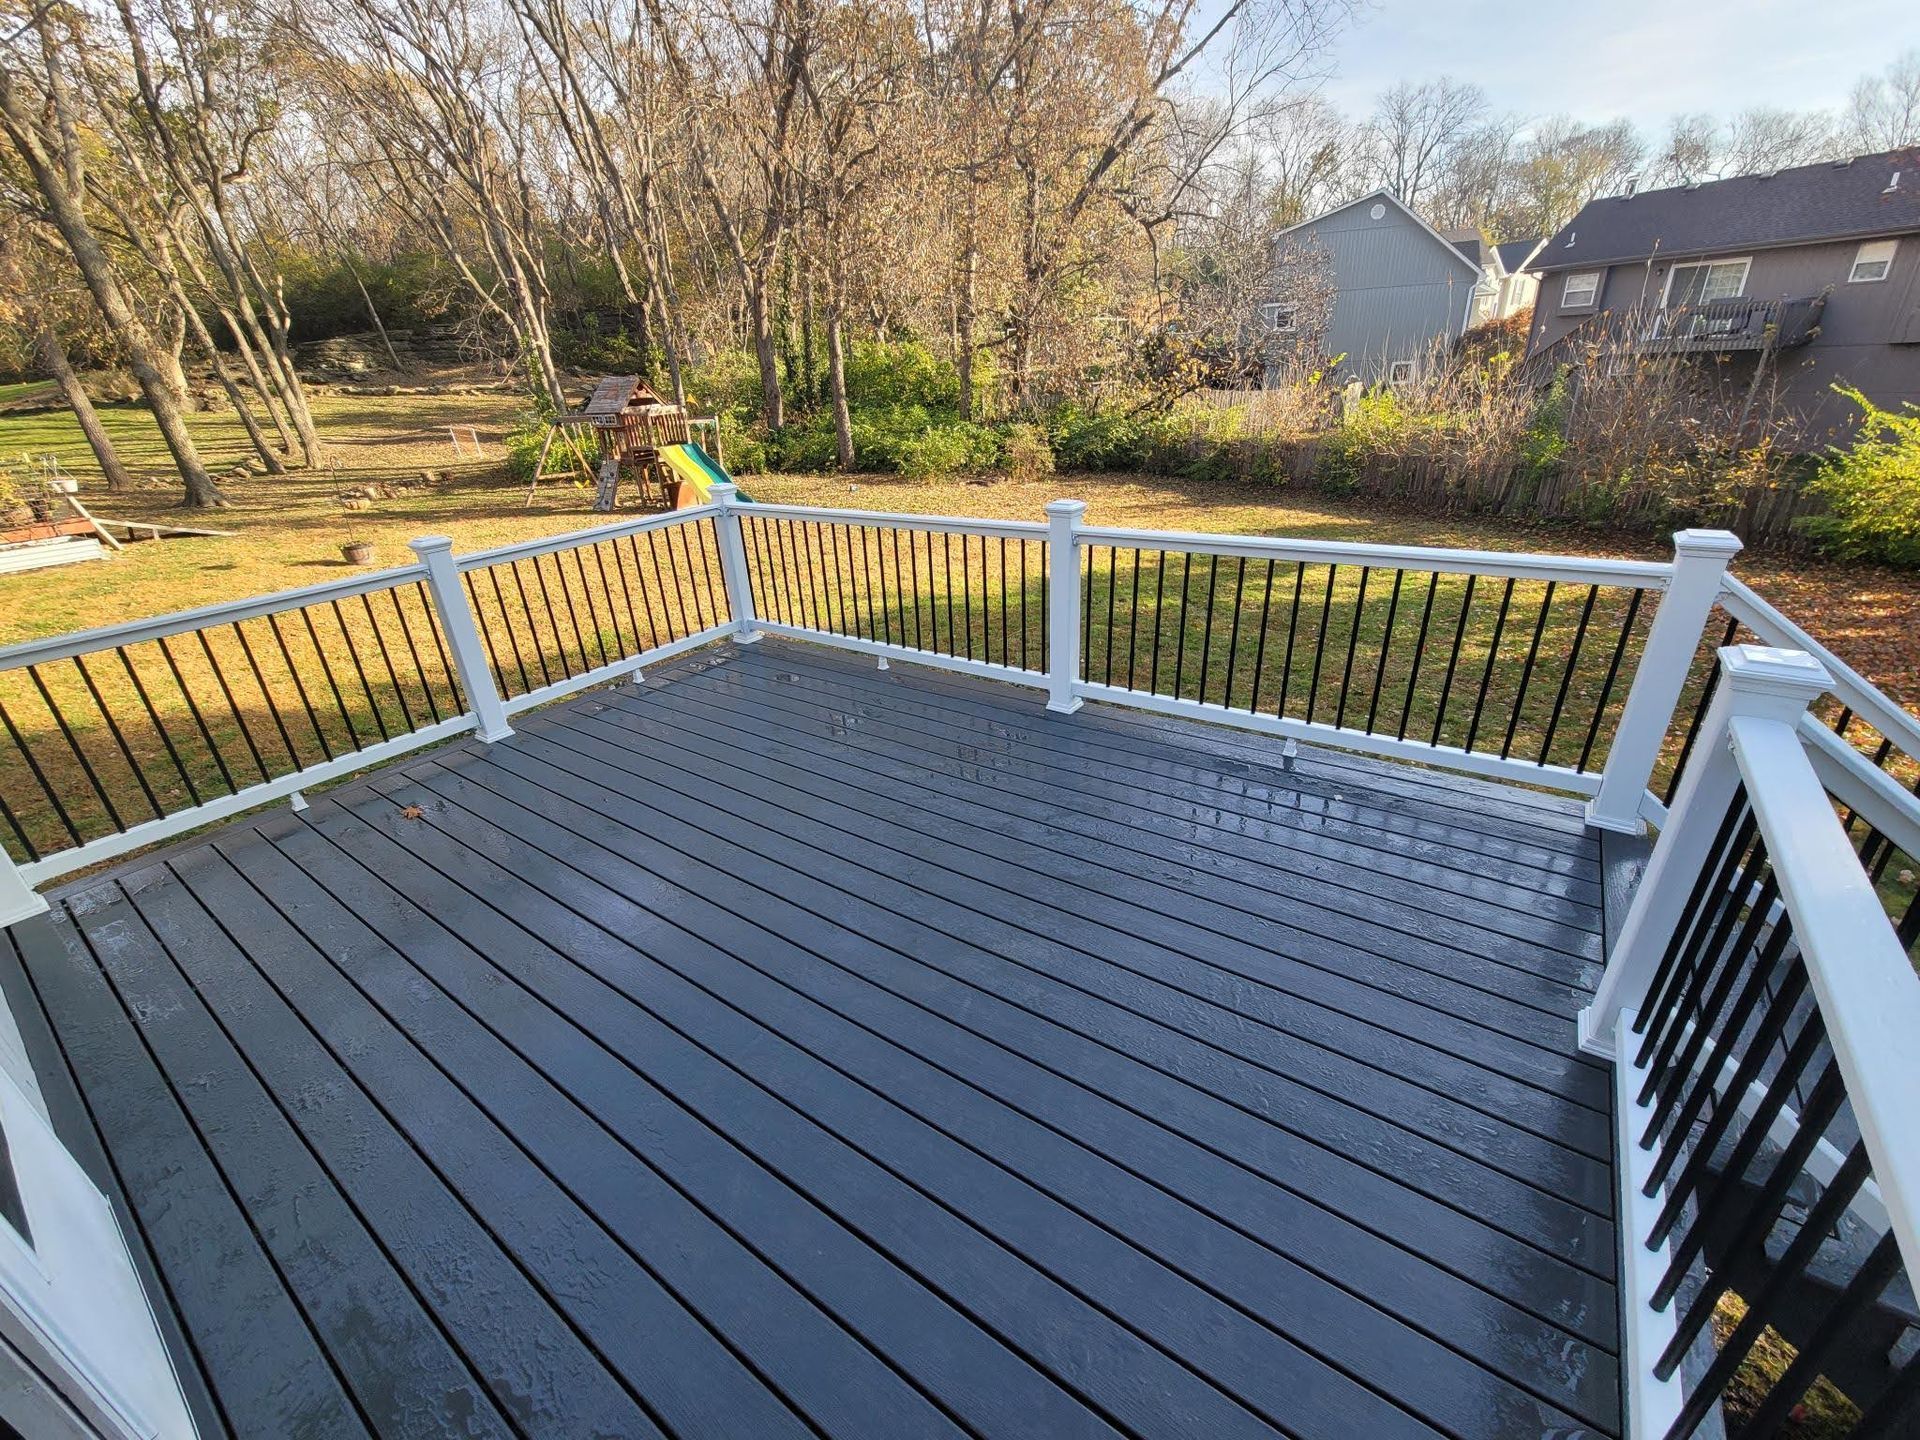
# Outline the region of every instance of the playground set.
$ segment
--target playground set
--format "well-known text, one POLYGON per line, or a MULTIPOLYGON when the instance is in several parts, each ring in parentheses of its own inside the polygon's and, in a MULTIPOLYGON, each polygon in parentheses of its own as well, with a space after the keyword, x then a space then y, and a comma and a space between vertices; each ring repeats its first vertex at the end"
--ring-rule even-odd
POLYGON ((665 402, 636 375, 605 377, 598 382, 581 410, 558 415, 550 423, 526 498, 530 506, 542 480, 565 479, 594 487, 594 511, 608 514, 617 507, 622 481, 631 481, 641 504, 674 510, 707 503, 713 483, 732 483, 721 464, 718 419, 690 418, 683 406, 665 402), (712 455, 693 437, 700 430, 712 436, 712 455))

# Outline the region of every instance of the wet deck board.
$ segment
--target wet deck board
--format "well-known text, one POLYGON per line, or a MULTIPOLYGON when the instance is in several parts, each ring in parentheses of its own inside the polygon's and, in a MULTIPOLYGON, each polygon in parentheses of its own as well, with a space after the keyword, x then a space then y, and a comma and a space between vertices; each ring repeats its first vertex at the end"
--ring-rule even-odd
POLYGON ((511 741, 457 746, 78 884, 0 958, 40 1066, 70 1079, 49 1103, 123 1197, 179 1327, 179 1349, 208 1434, 827 1436, 1616 1435, 1619 1407, 1607 1076, 1575 1051, 1572 1021, 1594 978, 1603 922, 1599 850, 1568 801, 1315 749, 1284 770, 1267 742, 1101 707, 1059 718, 1021 689, 771 641, 692 653, 630 685, 521 717, 511 741))

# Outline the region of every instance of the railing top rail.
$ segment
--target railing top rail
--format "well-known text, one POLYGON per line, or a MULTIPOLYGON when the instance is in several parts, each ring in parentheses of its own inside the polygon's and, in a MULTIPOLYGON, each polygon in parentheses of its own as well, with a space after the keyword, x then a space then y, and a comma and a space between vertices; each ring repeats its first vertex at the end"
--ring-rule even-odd
POLYGON ((590 527, 532 540, 512 543, 481 551, 460 553, 455 558, 456 568, 464 572, 652 530, 698 521, 721 513, 718 505, 710 504, 653 514, 637 519, 590 527))
POLYGON ((1721 601, 1723 608, 1771 647, 1803 651, 1816 657, 1832 676, 1832 694, 1906 754, 1920 760, 1920 722, 1740 580, 1730 575, 1724 579, 1721 601))
POLYGON ((1910 1274, 1920 1274, 1920 1146, 1911 1119, 1920 1110, 1920 1073, 1910 1063, 1911 1036, 1920 1032, 1920 983, 1836 814, 1799 728, 1769 716, 1735 714, 1728 722, 1730 740, 1809 978, 1889 1219, 1910 1274))
POLYGON ((1824 785, 1833 796, 1908 855, 1920 856, 1920 798, 1866 758, 1858 749, 1810 714, 1798 726, 1809 756, 1824 785))
POLYGON ((1165 532, 1106 527, 1080 527, 1075 534, 1082 543, 1313 563, 1356 564, 1388 569, 1477 574, 1654 589, 1664 588, 1673 574, 1671 563, 1428 547, 1235 536, 1200 532, 1165 532))
POLYGON ((938 532, 978 534, 1033 540, 1045 539, 1049 531, 1045 524, 985 518, 870 511, 841 507, 818 507, 749 501, 731 507, 742 517, 764 516, 821 522, 882 526, 938 532))
POLYGON ((336 600, 346 599, 424 580, 426 568, 417 564, 362 574, 314 586, 292 589, 160 615, 132 622, 74 632, 0 648, 0 671, 52 662, 109 648, 154 640, 336 600))

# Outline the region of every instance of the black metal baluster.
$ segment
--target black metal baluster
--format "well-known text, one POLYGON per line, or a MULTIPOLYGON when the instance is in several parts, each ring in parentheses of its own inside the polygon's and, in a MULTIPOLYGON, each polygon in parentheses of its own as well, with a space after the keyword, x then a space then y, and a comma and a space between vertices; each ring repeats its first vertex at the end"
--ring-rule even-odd
POLYGON ((667 527, 663 532, 663 539, 674 566, 675 583, 681 595, 683 614, 688 615, 689 634, 708 628, 711 622, 700 580, 700 573, 693 564, 693 547, 686 523, 667 527), (676 539, 678 543, 678 554, 674 555, 676 539))
MULTIPOLYGON (((382 660, 409 733, 418 727, 398 678, 392 659, 386 637, 375 615, 368 595, 362 591, 361 598, 366 617, 378 643, 382 660)), ((268 703, 269 713, 274 712, 270 698, 268 703)))
POLYGON ((1210 554, 1208 575, 1200 675, 1197 686, 1196 702, 1206 704, 1207 681, 1210 670, 1211 652, 1211 640, 1214 624, 1219 554, 1210 554))
POLYGON ((169 670, 195 724, 230 793, 236 793, 238 787, 219 748, 215 742, 203 713, 185 681, 176 657, 164 636, 155 641, 167 664, 169 670))
POLYGON ((1154 608, 1154 626, 1151 661, 1149 694, 1158 694, 1158 675, 1160 666, 1161 639, 1164 620, 1164 582, 1167 558, 1167 553, 1164 549, 1156 550, 1156 574, 1154 608))
MULTIPOLYGON (((910 576, 910 590, 913 606, 914 634, 914 649, 927 649, 923 639, 920 602, 921 596, 917 549, 918 532, 908 529, 906 533, 910 576)), ((897 528, 894 533, 895 545, 896 577, 898 574, 898 544, 900 532, 897 528)), ((936 624, 933 649, 937 650, 938 645, 936 624)), ((932 616, 933 608, 929 596, 929 615, 932 616)))
POLYGON ((42 858, 42 853, 35 844, 20 820, 6 800, 4 795, 0 793, 0 819, 4 819, 8 827, 12 832, 27 861, 36 861, 42 858))
POLYGON ((336 703, 337 708, 348 732, 353 750, 363 749, 363 742, 345 703, 331 664, 321 643, 312 619, 310 607, 303 607, 298 613, 302 619, 325 678, 336 703))
POLYGON ((24 668, 91 787, 102 803, 110 821, 116 830, 123 832, 127 829, 124 820, 98 776, 90 758, 79 744, 62 710, 42 678, 39 666, 31 664, 24 668))
POLYGON ((106 703, 91 673, 84 662, 84 656, 76 655, 71 658, 123 758, 157 818, 164 813, 157 796, 127 741, 119 723, 106 703))
POLYGON ((439 723, 443 718, 434 683, 426 674, 414 632, 414 627, 401 602, 401 591, 397 587, 387 592, 388 596, 423 690, 423 694, 434 722, 439 723))
POLYGON ((1094 546, 1076 547, 1076 556, 1085 556, 1081 574, 1082 592, 1081 606, 1082 634, 1079 659, 1080 664, 1079 679, 1090 680, 1092 592, 1093 569, 1095 561, 1094 546))
POLYGON ((1129 639, 1127 655, 1126 689, 1137 689, 1137 639, 1142 549, 1136 546, 1132 548, 1132 566, 1129 629, 1129 639))
MULTIPOLYGON (((542 597, 548 628, 554 640, 555 658, 562 667, 566 679, 574 675, 571 658, 568 654, 565 640, 558 628, 558 613, 554 608, 539 555, 529 557, 529 562, 534 570, 537 588, 542 597)), ((593 668, 582 647, 581 654, 583 670, 593 668)), ((577 642, 581 639, 576 619, 575 625, 577 642)), ((516 560, 514 564, 517 576, 520 562, 516 560)))
POLYGON ((1549 581, 1516 690, 1515 700, 1500 752, 1501 759, 1508 758, 1526 704, 1528 690, 1537 661, 1542 639, 1557 589, 1558 581, 1549 581))
POLYGON ((1237 565, 1229 640, 1229 649, 1222 705, 1232 709, 1234 679, 1237 668, 1238 649, 1244 594, 1246 556, 1239 556, 1237 565))
POLYGON ((1191 575, 1192 552, 1182 552, 1183 568, 1176 633, 1176 670, 1174 684, 1174 699, 1183 698, 1184 644, 1187 632, 1187 614, 1191 575))
MULTIPOLYGON (((860 526, 864 568, 870 554, 878 577, 878 591, 873 590, 871 574, 869 578, 869 593, 875 596, 874 605, 877 615, 873 621, 878 627, 880 640, 889 645, 894 644, 894 608, 897 603, 897 583, 890 592, 887 582, 886 567, 886 552, 878 527, 860 526)), ((904 630, 901 639, 904 644, 904 630)))
MULTIPOLYGON (((1891 1231, 1885 1233, 1839 1298, 1833 1304, 1759 1408, 1735 1436, 1733 1440, 1759 1440, 1779 1434, 1795 1408, 1815 1381, 1843 1338, 1902 1268, 1897 1236, 1891 1231)), ((1820 1229, 1809 1219, 1806 1232, 1809 1252, 1830 1227, 1824 1195, 1820 1229)), ((1829 1186, 1829 1194, 1845 1183, 1857 1192, 1861 1180, 1851 1172, 1852 1156, 1829 1186)), ((1757 1326, 1776 1310, 1777 1296, 1770 1295, 1767 1303, 1751 1307, 1747 1318, 1757 1326)), ((1855 1149, 1865 1167, 1864 1145, 1856 1144, 1855 1149)), ((1856 1437, 1864 1432, 1864 1427, 1853 1432, 1856 1437)))
MULTIPOLYGON (((1797 1119, 1795 1132, 1776 1159, 1762 1190, 1738 1211, 1739 1218, 1728 1231, 1733 1241, 1722 1253, 1730 1258, 1752 1253, 1775 1224, 1781 1206, 1845 1097, 1837 1066, 1828 1059, 1797 1119)), ((1726 1207, 1735 1201, 1763 1136, 1755 1130, 1776 1120, 1805 1072, 1808 1050, 1799 1069, 1785 1073, 1786 1084, 1772 1087, 1750 1121, 1733 1156, 1741 1162, 1723 1173, 1692 1222, 1685 1227, 1649 1303, 1658 1310, 1671 1303, 1707 1241, 1707 1216, 1732 1215, 1726 1207)), ((1709 1319, 1718 1300, 1731 1285, 1739 1265, 1710 1268, 1702 1285, 1676 1323, 1676 1335, 1657 1363, 1672 1368, 1709 1319)), ((1816 1016, 1810 1016, 1807 1028, 1817 1028, 1821 1040, 1825 1033, 1816 1016)))
MULTIPOLYGON (((947 653, 958 657, 960 644, 954 618, 951 554, 951 532, 942 530, 940 534, 942 542, 942 572, 944 579, 944 602, 946 614, 948 639, 947 653)), ((931 534, 929 534, 929 567, 931 571, 931 534)))
POLYGON ((962 553, 962 572, 963 612, 966 618, 966 636, 967 658, 972 661, 975 657, 975 615, 972 602, 970 537, 965 531, 960 534, 962 553))
MULTIPOLYGON (((1663 803, 1671 804, 1688 761, 1692 753, 1702 722, 1714 696, 1720 679, 1721 668, 1716 647, 1700 696, 1686 727, 1680 752, 1662 794, 1663 803)), ((1737 619, 1729 618, 1720 645, 1724 647, 1733 643, 1739 624, 1737 619)))
POLYGON ((1341 680, 1339 696, 1336 708, 1335 728, 1344 728, 1344 714, 1348 699, 1353 668, 1357 653, 1357 643, 1364 616, 1365 599, 1372 567, 1363 565, 1359 582, 1356 601, 1350 626, 1349 639, 1341 680))
POLYGON ((716 567, 720 565, 718 554, 717 521, 710 517, 696 523, 695 530, 700 538, 701 573, 705 576, 709 611, 713 615, 715 624, 721 623, 721 611, 723 604, 727 606, 727 621, 733 618, 723 576, 716 567))
POLYGON ((1287 637, 1283 660, 1281 690, 1274 714, 1278 717, 1285 717, 1287 700, 1290 693, 1293 661, 1301 595, 1304 585, 1305 561, 1296 561, 1293 591, 1290 601, 1287 637))
POLYGON ((821 602, 821 612, 825 618, 825 628, 829 633, 844 634, 845 628, 836 605, 836 583, 828 574, 821 534, 822 526, 817 522, 806 522, 801 532, 801 553, 807 556, 811 572, 818 576, 818 590, 821 602), (808 554, 809 542, 812 554, 808 554))
MULTIPOLYGON (((448 683, 450 695, 458 695, 459 683, 446 650, 445 645, 434 609, 423 582, 415 582, 415 589, 426 625, 433 638, 444 676, 448 683)), ((484 635, 487 642, 490 660, 492 656, 491 638, 484 635)), ((493 665, 497 679, 500 679, 497 661, 493 665)), ((472 587, 468 585, 469 599, 473 600, 472 587)), ((479 613, 477 601, 474 606, 476 619, 479 613)), ((500 688, 506 688, 502 679, 500 688)))
POLYGON ((1742 900, 1734 883, 1754 843, 1755 820, 1751 810, 1738 800, 1728 811, 1737 820, 1729 835, 1723 823, 1708 870, 1709 880, 1703 894, 1696 885, 1693 894, 1700 899, 1686 911, 1674 937, 1682 942, 1669 968, 1665 962, 1649 992, 1656 997, 1648 1012, 1651 1019, 1634 1063, 1647 1067, 1647 1074, 1636 1103, 1645 1104, 1650 1100, 1691 1017, 1690 1010, 1725 938, 1725 929, 1739 913, 1742 900))
MULTIPOLYGON (((643 612, 646 622, 650 648, 657 649, 661 645, 660 634, 654 612, 653 592, 649 591, 646 572, 636 535, 630 532, 625 537, 633 564, 634 579, 640 586, 643 612)), ((657 582, 653 590, 658 589, 657 582)))
POLYGON ((241 622, 233 622, 230 626, 240 645, 268 713, 273 720, 294 770, 301 769, 301 763, 279 709, 268 687, 261 669, 241 622))
POLYGON ((999 564, 999 607, 1001 623, 1001 665, 1012 669, 1011 637, 1008 623, 1009 617, 1007 596, 1008 582, 1007 551, 1007 537, 1003 535, 998 538, 999 564))
MULTIPOLYGON (((275 638, 289 673, 293 679, 307 716, 325 756, 329 760, 335 757, 335 753, 313 706, 304 679, 301 675, 279 625, 279 616, 270 613, 267 617, 269 627, 275 638)), ((197 791, 194 799, 199 803, 197 791)))
POLYGON ((1486 664, 1479 687, 1463 750, 1472 752, 1493 672, 1498 661, 1500 649, 1515 583, 1513 577, 1507 577, 1504 587, 1486 664))
POLYGON ((1398 605, 1406 572, 1396 568, 1390 595, 1389 608, 1381 638, 1379 654, 1372 686, 1364 729, 1366 733, 1373 734, 1396 621, 1398 605))
POLYGON ((1549 721, 1536 763, 1547 765, 1553 740, 1563 714, 1571 683, 1579 662, 1598 594, 1598 585, 1590 585, 1581 612, 1562 678, 1557 690, 1549 721))
POLYGON ((1642 600, 1644 592, 1636 588, 1631 593, 1627 611, 1590 723, 1576 767, 1577 772, 1585 773, 1628 645, 1642 600))
POLYGON ((1332 596, 1339 565, 1329 564, 1322 608, 1316 635, 1309 694, 1305 717, 1306 723, 1313 724, 1322 670, 1324 666, 1327 630, 1330 618, 1332 596))
POLYGON ((1107 614, 1105 630, 1105 683, 1111 685, 1113 681, 1113 645, 1116 610, 1115 598, 1117 578, 1117 547, 1110 545, 1107 596, 1107 614))
MULTIPOLYGON (((506 564, 520 599, 527 622, 529 648, 532 650, 542 677, 542 687, 553 684, 545 657, 546 646, 540 634, 517 560, 509 560, 506 564)), ((514 632, 509 624, 509 634, 514 632)))
POLYGON ((362 690, 383 740, 391 738, 386 722, 374 696, 358 653, 358 648, 348 630, 337 600, 329 603, 362 690))
MULTIPOLYGON (((1687 1131, 1676 1128, 1666 1151, 1656 1158, 1655 1175, 1665 1177, 1682 1152, 1688 1157, 1671 1185, 1658 1215, 1645 1238, 1646 1246, 1657 1250, 1685 1214, 1688 1203, 1711 1172, 1713 1157, 1734 1122, 1742 1117, 1738 1100, 1756 1083, 1799 1006, 1808 986, 1805 965, 1796 960, 1784 973, 1723 1094, 1730 1103, 1715 1103, 1710 1119, 1690 1146, 1687 1131)), ((1787 927, 1781 926, 1769 946, 1769 953, 1783 952, 1791 942, 1787 927)), ((1708 1075, 1701 1077, 1706 1099, 1719 1101, 1708 1075)), ((1765 966, 1755 970, 1763 996, 1769 978, 1765 966)), ((1734 1044, 1742 1041, 1738 1032, 1731 1032, 1734 1044)))
POLYGON ((1028 541, 1023 538, 1017 542, 1020 561, 1020 612, 1022 624, 1021 629, 1021 669, 1030 669, 1028 648, 1029 642, 1028 585, 1027 563, 1028 541))
MULTIPOLYGON (((1746 1027, 1768 992, 1790 938, 1789 926, 1775 926, 1766 944, 1756 952, 1725 1020, 1708 1038, 1713 1051, 1704 1064, 1680 1071, 1681 1086, 1677 1106, 1642 1191, 1651 1199, 1656 1196, 1684 1152, 1709 1102, 1719 1100, 1718 1082, 1731 1063, 1736 1079, 1724 1092, 1729 1098, 1744 1095, 1747 1085, 1739 1080, 1745 1053, 1735 1060, 1735 1052, 1749 1043, 1746 1027)), ((1764 1042, 1753 1037, 1755 1070, 1777 1034, 1775 1030, 1764 1042)), ((1759 1033, 1766 1035, 1768 1020, 1763 1014, 1759 1033)), ((1737 1105, 1719 1105, 1720 1110, 1737 1111, 1737 1105)), ((1728 969, 1738 971, 1737 962, 1728 969)))
POLYGON ((174 765, 194 804, 202 804, 200 793, 181 757, 168 730, 163 723, 143 681, 123 646, 115 646, 115 653, 141 701, 151 723, 174 765))
MULTIPOLYGON (((638 634, 636 629, 633 646, 629 647, 618 619, 619 605, 612 592, 610 580, 605 563, 604 550, 605 542, 593 542, 589 547, 594 559, 608 613, 608 621, 615 634, 616 648, 624 660, 639 650, 638 634)), ((615 556, 615 572, 619 570, 617 550, 615 556)))
MULTIPOLYGON (((270 778, 262 754, 253 738, 226 677, 224 670, 212 651, 206 631, 202 629, 192 632, 215 679, 217 686, 226 702, 236 727, 263 781, 270 778)), ((337 612, 338 601, 334 603, 337 612)))
POLYGON ((582 602, 588 612, 588 622, 594 626, 593 637, 601 668, 611 663, 612 658, 606 648, 598 610, 594 602, 579 546, 570 546, 566 550, 555 552, 553 557, 557 576, 566 600, 569 616, 579 638, 584 673, 595 668, 588 655, 573 596, 573 583, 565 576, 561 556, 568 553, 574 559, 582 602))
POLYGON ((1440 576, 1440 572, 1430 572, 1428 589, 1422 607, 1422 612, 1410 665, 1397 734, 1398 739, 1405 740, 1410 721, 1412 701, 1416 692, 1417 679, 1424 657, 1424 651, 1440 576))
POLYGON ((1671 1005, 1696 957, 1696 936, 1704 936, 1703 924, 1709 911, 1725 901, 1725 885, 1746 842, 1743 826, 1751 820, 1743 792, 1734 796, 1718 826, 1705 861, 1694 879, 1673 931, 1668 937, 1646 992, 1647 998, 1634 1021, 1633 1030, 1645 1038, 1634 1056, 1635 1066, 1646 1066, 1669 1019, 1671 1005))
POLYGON ((56 815, 76 846, 85 844, 80 832, 59 796, 59 792, 51 784, 12 718, 4 703, 0 701, 0 724, 4 726, 15 748, 19 752, 56 815))
MULTIPOLYGON (((511 693, 497 654, 492 627, 487 623, 476 582, 471 572, 462 576, 463 585, 488 657, 499 692, 503 695, 511 693)), ((511 638, 511 629, 505 615, 497 579, 489 568, 488 575, 492 581, 503 628, 507 627, 511 638)), ((432 614, 431 602, 422 590, 423 602, 428 605, 428 614, 432 614)), ((527 689, 522 670, 522 689, 527 689)), ((448 659, 442 649, 443 664, 448 659)), ((436 624, 435 633, 438 640, 438 628, 436 624)))
POLYGON ((1275 561, 1270 557, 1266 562, 1263 597, 1261 610, 1254 671, 1248 709, 1250 713, 1258 713, 1258 692, 1264 676, 1264 659, 1268 636, 1275 561))
POLYGON ((1437 706, 1430 744, 1438 746, 1444 723, 1445 715, 1472 606, 1478 575, 1468 574, 1462 604, 1437 706))
POLYGON ((668 625, 670 635, 675 641, 693 633, 680 582, 679 570, 669 546, 662 544, 659 527, 647 530, 648 552, 653 562, 656 587, 661 596, 663 617, 668 625), (665 563, 660 559, 664 549, 665 563))

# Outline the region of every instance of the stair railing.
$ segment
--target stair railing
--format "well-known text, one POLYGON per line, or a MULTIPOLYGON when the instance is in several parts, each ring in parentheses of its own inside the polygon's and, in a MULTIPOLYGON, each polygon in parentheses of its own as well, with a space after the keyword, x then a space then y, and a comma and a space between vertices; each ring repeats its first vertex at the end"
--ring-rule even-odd
MULTIPOLYGON (((1766 1327, 1780 1319, 1820 1247, 1847 1212, 1871 1227, 1875 1241, 1788 1367, 1734 1435, 1772 1435, 1901 1270, 1920 1276, 1920 1076, 1910 1059, 1920 1028, 1920 984, 1835 808, 1867 809, 1896 835, 1920 837, 1913 799, 1807 718, 1807 706, 1833 685, 1823 665, 1803 652, 1730 645, 1719 652, 1721 680, 1594 1002, 1581 1018, 1582 1045, 1615 1062, 1623 1263, 1621 1282, 1631 1438, 1679 1440, 1697 1431, 1766 1327), (1725 1338, 1710 1344, 1717 1310, 1725 1338)), ((1920 1397, 1920 1367, 1909 1362, 1869 1404, 1853 1434, 1893 1434, 1920 1397)))

